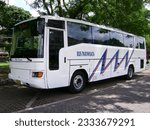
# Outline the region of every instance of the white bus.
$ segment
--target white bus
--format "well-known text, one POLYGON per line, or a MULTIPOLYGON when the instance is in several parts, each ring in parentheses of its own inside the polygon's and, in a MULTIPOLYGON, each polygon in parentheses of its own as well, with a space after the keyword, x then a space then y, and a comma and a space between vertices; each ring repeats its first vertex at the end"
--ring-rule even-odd
POLYGON ((83 21, 64 18, 60 17, 46 16, 42 16, 40 17, 24 21, 19 23, 14 26, 13 40, 13 44, 11 53, 10 70, 9 78, 19 82, 24 85, 33 87, 35 88, 48 89, 68 86, 71 92, 77 93, 83 90, 87 82, 90 82, 102 80, 114 77, 126 75, 128 79, 132 78, 134 73, 144 70, 146 65, 146 48, 145 39, 141 37, 112 28, 83 21))

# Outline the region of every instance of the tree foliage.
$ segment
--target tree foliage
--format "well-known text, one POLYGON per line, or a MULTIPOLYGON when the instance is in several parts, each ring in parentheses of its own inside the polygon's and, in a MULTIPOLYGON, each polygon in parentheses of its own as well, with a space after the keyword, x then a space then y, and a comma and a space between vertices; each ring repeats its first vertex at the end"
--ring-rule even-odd
POLYGON ((44 12, 40 12, 40 10, 38 11, 42 14, 55 15, 72 18, 84 20, 100 24, 103 24, 119 28, 125 31, 126 31, 139 35, 144 35, 150 32, 150 30, 148 27, 149 22, 147 18, 150 18, 150 13, 149 11, 145 9, 144 5, 149 3, 150 1, 150 0, 112 0, 62 0, 35 0, 33 4, 32 5, 33 8, 42 8, 46 11, 44 12))
POLYGON ((8 33, 6 34, 10 33, 11 35, 12 31, 12 27, 15 26, 13 25, 19 22, 27 19, 31 17, 31 14, 29 12, 15 6, 11 6, 6 4, 2 1, 0 1, 0 25, 3 30, 1 30, 1 33, 8 33))
POLYGON ((108 0, 102 4, 101 0, 98 1, 94 3, 96 4, 94 5, 95 9, 93 11, 95 15, 93 17, 89 17, 90 21, 95 22, 101 24, 107 24, 107 25, 119 28, 125 31, 133 33, 139 35, 144 35, 150 32, 150 28, 148 26, 149 22, 146 18, 145 16, 146 10, 143 5, 141 0, 141 3, 140 0, 136 1, 135 0, 131 1, 116 0, 114 1, 108 0), (99 16, 101 17, 96 17, 99 16))

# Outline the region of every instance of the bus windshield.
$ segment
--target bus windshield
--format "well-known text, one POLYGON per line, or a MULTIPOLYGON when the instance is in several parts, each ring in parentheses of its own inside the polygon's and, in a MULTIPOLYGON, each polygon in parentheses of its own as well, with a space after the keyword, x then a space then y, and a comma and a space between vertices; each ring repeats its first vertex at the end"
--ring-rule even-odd
POLYGON ((11 56, 11 58, 43 58, 44 48, 44 19, 35 19, 30 21, 22 23, 14 27, 13 44, 11 56))

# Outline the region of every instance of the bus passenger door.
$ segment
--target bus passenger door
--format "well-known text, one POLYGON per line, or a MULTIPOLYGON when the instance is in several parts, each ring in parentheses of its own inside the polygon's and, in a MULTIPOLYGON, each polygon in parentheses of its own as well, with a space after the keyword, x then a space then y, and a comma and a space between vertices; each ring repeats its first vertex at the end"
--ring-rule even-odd
POLYGON ((63 58, 61 57, 60 56, 60 48, 61 50, 64 46, 64 39, 65 35, 64 30, 60 29, 49 28, 47 31, 48 36, 47 37, 47 41, 48 45, 47 48, 47 80, 48 88, 55 88, 59 87, 64 86, 68 83, 68 79, 64 76, 65 71, 64 73, 65 67, 64 67, 62 62, 63 58))

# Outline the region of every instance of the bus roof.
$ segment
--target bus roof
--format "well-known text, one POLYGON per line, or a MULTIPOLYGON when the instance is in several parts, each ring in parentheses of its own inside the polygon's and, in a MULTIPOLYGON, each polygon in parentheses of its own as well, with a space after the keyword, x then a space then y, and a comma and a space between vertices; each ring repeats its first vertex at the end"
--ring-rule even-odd
POLYGON ((129 33, 121 30, 117 28, 109 27, 110 26, 101 25, 93 23, 87 22, 88 21, 79 20, 75 19, 67 18, 56 16, 44 15, 46 16, 40 16, 41 18, 52 19, 57 20, 61 20, 73 22, 84 24, 93 26, 98 27, 109 30, 114 31, 125 34, 138 37, 143 38, 145 37, 134 35, 136 34, 129 33))
POLYGON ((14 25, 15 26, 17 26, 18 25, 29 21, 38 19, 40 17, 35 17, 37 18, 31 18, 20 22, 14 25))
POLYGON ((144 37, 135 35, 136 34, 129 33, 121 30, 117 28, 109 27, 110 26, 101 25, 93 23, 88 22, 86 21, 74 19, 61 17, 57 16, 43 15, 45 16, 41 16, 34 18, 30 18, 32 19, 25 20, 14 25, 16 26, 22 23, 26 22, 40 18, 51 19, 56 20, 60 20, 74 22, 84 24, 93 26, 98 27, 109 30, 114 31, 125 34, 133 36, 139 37, 144 39, 144 37))

